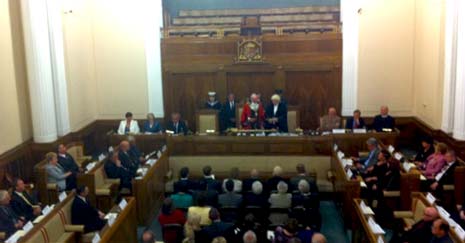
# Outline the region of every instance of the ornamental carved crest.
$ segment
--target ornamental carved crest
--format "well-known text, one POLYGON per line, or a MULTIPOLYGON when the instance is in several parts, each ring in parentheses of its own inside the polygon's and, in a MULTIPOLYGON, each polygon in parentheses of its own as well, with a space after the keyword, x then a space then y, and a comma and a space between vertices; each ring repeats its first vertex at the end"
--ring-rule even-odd
POLYGON ((261 40, 253 39, 244 39, 239 41, 238 42, 236 62, 237 63, 259 63, 263 62, 262 49, 262 44, 261 40))

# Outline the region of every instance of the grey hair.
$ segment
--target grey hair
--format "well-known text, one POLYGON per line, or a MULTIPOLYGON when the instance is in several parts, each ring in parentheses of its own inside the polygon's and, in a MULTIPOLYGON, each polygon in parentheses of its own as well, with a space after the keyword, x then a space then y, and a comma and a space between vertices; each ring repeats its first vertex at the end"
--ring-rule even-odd
POLYGON ((369 145, 378 146, 378 140, 377 142, 376 138, 370 137, 372 138, 370 138, 365 142, 369 145))
POLYGON ((283 182, 285 181, 280 181, 277 185, 277 189, 278 193, 286 193, 288 191, 288 187, 287 183, 283 182))
POLYGON ((301 193, 308 193, 310 190, 310 186, 307 180, 301 179, 303 180, 300 180, 298 184, 298 188, 301 193))
POLYGON ((252 231, 250 230, 246 232, 243 237, 243 242, 246 243, 256 243, 257 241, 257 237, 255 233, 252 231))
POLYGON ((279 176, 283 173, 283 169, 279 166, 275 166, 273 169, 273 176, 279 176))
POLYGON ((255 181, 252 185, 252 192, 257 195, 261 194, 263 190, 263 186, 261 182, 259 181, 255 181))
POLYGON ((8 195, 8 191, 4 190, 0 190, 0 201, 4 201, 7 197, 8 195))

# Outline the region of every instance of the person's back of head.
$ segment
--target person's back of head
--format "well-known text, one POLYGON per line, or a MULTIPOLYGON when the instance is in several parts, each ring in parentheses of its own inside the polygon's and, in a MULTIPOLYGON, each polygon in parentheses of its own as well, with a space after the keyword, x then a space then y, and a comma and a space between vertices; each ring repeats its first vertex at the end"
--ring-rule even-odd
POLYGON ((305 165, 301 163, 299 163, 298 165, 297 163, 296 170, 298 174, 305 174, 306 172, 305 165))
POLYGON ((145 229, 147 230, 144 230, 142 237, 142 243, 155 243, 156 239, 155 235, 153 231, 149 229, 145 229))
POLYGON ((234 190, 234 181, 230 179, 228 179, 225 183, 225 188, 227 192, 233 192, 234 190))
POLYGON ((180 178, 188 178, 189 174, 189 169, 188 167, 185 167, 181 168, 181 169, 179 173, 180 173, 180 178))
POLYGON ((230 179, 239 179, 240 172, 238 168, 237 167, 233 167, 232 169, 231 167, 230 174, 230 179))
POLYGON ((210 176, 212 172, 212 167, 208 165, 203 167, 203 172, 204 176, 210 176))
POLYGON ((259 181, 255 181, 252 185, 252 192, 256 195, 260 195, 263 191, 263 184, 259 181))
POLYGON ((227 243, 226 239, 223 237, 217 237, 213 239, 212 242, 213 243, 227 243))
POLYGON ((275 166, 273 170, 273 171, 272 175, 275 176, 281 176, 283 172, 283 169, 279 166, 275 166))
POLYGON ((283 182, 285 181, 280 181, 277 185, 277 190, 279 194, 283 194, 287 193, 288 189, 288 187, 287 183, 283 182))
POLYGON ((299 238, 295 237, 293 238, 291 238, 291 239, 286 242, 288 243, 302 243, 302 242, 299 238))
POLYGON ((173 214, 172 213, 174 209, 174 205, 171 198, 167 197, 169 198, 165 198, 163 203, 162 208, 161 210, 162 214, 167 215, 173 214))
POLYGON ((202 207, 206 206, 207 199, 205 194, 204 192, 200 192, 197 196, 197 206, 202 207))
POLYGON ((309 192, 310 191, 310 187, 308 181, 306 180, 300 180, 298 184, 298 188, 300 192, 304 194, 309 192))
POLYGON ((312 237, 312 243, 327 243, 327 241, 324 235, 320 233, 315 233, 312 237))
POLYGON ((243 237, 243 243, 257 243, 257 237, 255 233, 252 231, 250 230, 246 232, 243 237))
POLYGON ((217 221, 221 220, 220 219, 220 215, 219 211, 215 208, 211 208, 209 212, 209 218, 212 222, 217 221))

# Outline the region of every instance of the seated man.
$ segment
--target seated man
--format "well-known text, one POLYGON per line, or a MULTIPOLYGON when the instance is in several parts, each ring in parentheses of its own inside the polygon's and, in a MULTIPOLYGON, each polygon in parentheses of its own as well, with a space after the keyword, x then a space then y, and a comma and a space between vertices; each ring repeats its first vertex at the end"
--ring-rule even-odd
POLYGON ((132 176, 136 176, 135 175, 139 166, 139 162, 138 158, 134 158, 130 153, 130 145, 128 141, 124 140, 120 142, 118 155, 122 165, 130 171, 132 176))
POLYGON ((242 193, 242 187, 243 183, 242 182, 239 178, 240 171, 239 170, 237 167, 232 167, 234 168, 231 168, 229 177, 223 180, 222 187, 223 191, 225 192, 227 191, 225 185, 228 180, 232 180, 234 184, 234 192, 240 193, 241 191, 242 193))
POLYGON ((83 172, 84 170, 77 165, 74 159, 71 155, 67 153, 67 149, 65 145, 61 143, 58 147, 58 162, 61 166, 65 172, 72 172, 72 175, 67 178, 67 185, 71 184, 76 183, 77 177, 78 174, 83 172))
POLYGON ((432 237, 430 243, 453 243, 453 242, 449 235, 450 227, 448 223, 448 222, 443 219, 436 219, 433 224, 433 226, 431 230, 433 236, 432 237))
POLYGON ((24 217, 26 221, 33 220, 41 214, 41 208, 40 204, 27 193, 26 189, 25 184, 22 179, 16 179, 14 182, 14 190, 12 194, 10 203, 11 207, 16 214, 21 217, 24 217))
POLYGON ((221 103, 217 100, 216 93, 216 92, 211 91, 209 92, 208 93, 208 100, 205 104, 205 107, 203 108, 216 110, 218 111, 221 110, 221 103))
POLYGON ((319 199, 318 194, 313 194, 310 190, 310 186, 308 182, 303 178, 298 184, 298 193, 295 193, 292 197, 292 204, 294 216, 301 224, 310 226, 313 229, 320 229, 321 225, 321 216, 319 210, 319 199))
POLYGON ((319 130, 324 132, 327 131, 332 131, 333 129, 337 129, 341 128, 342 123, 341 122, 341 116, 340 118, 337 114, 336 108, 332 107, 331 106, 328 110, 328 114, 320 118, 320 125, 319 130))
POLYGON ((73 175, 71 171, 65 172, 64 169, 58 163, 58 161, 57 154, 53 152, 50 152, 46 154, 46 159, 48 163, 45 167, 47 174, 48 183, 56 183, 59 191, 70 190, 76 188, 76 177, 73 178, 73 175), (71 177, 71 180, 66 178, 71 177))
POLYGON ((125 118, 127 119, 121 121, 118 130, 118 134, 122 135, 129 134, 129 133, 136 134, 140 132, 140 129, 138 124, 136 120, 133 119, 133 115, 130 111, 125 114, 125 118))
POLYGON ((241 124, 243 129, 264 129, 265 113, 264 108, 261 102, 260 103, 260 98, 257 94, 253 93, 250 98, 250 102, 245 103, 242 111, 241 118, 241 124))
POLYGON ((191 192, 198 189, 198 183, 195 181, 191 179, 189 179, 189 168, 187 167, 183 167, 179 172, 180 179, 176 182, 174 184, 174 193, 179 192, 181 187, 185 187, 186 188, 186 192, 188 192, 193 193, 191 192))
POLYGON ((429 187, 430 191, 435 192, 438 197, 442 197, 443 187, 445 185, 455 184, 454 183, 454 173, 458 163, 456 163, 456 155, 454 150, 449 149, 446 153, 445 156, 446 163, 439 173, 435 175, 434 179, 428 179, 426 183, 428 183, 430 188, 429 187))
POLYGON ((187 187, 185 184, 181 184, 177 186, 177 193, 171 195, 170 197, 172 200, 174 205, 178 208, 186 209, 192 206, 193 204, 193 197, 192 195, 187 193, 187 187))
POLYGON ((258 170, 256 169, 252 169, 250 173, 250 177, 246 179, 244 179, 242 189, 243 192, 248 192, 252 190, 252 184, 256 181, 260 181, 259 174, 258 170))
POLYGON ((291 178, 290 180, 291 190, 293 191, 298 190, 298 185, 301 180, 306 180, 309 184, 310 188, 310 192, 313 194, 318 194, 318 188, 317 186, 314 178, 309 176, 306 171, 305 166, 304 164, 300 163, 296 166, 297 175, 291 178))
POLYGON ((73 225, 84 225, 84 232, 86 233, 90 232, 99 231, 105 226, 106 222, 104 218, 105 214, 100 211, 96 209, 87 201, 87 197, 89 193, 89 188, 85 186, 81 186, 76 189, 76 195, 73 201, 71 208, 71 220, 73 225))
POLYGON ((208 240, 205 242, 210 242, 215 238, 221 236, 226 237, 224 238, 229 238, 232 236, 233 224, 227 223, 221 221, 220 214, 218 210, 214 208, 211 208, 209 212, 209 219, 210 219, 212 223, 208 226, 202 229, 203 234, 205 235, 208 240))
POLYGON ((272 177, 266 182, 267 190, 268 192, 275 191, 277 187, 278 183, 282 181, 287 183, 287 181, 286 179, 282 177, 283 171, 283 170, 280 166, 276 166, 273 168, 272 177))
POLYGON ((266 129, 275 129, 279 131, 279 132, 283 132, 287 133, 288 132, 288 128, 287 113, 288 113, 287 106, 283 103, 280 102, 281 99, 279 95, 275 94, 271 97, 271 102, 266 109, 265 114, 266 119, 265 126, 266 129))
POLYGON ((232 93, 228 95, 228 101, 224 103, 222 107, 223 107, 221 114, 221 120, 223 124, 223 129, 221 130, 225 130, 229 128, 235 128, 236 126, 236 106, 235 97, 232 93))
POLYGON ((439 218, 439 213, 435 207, 426 207, 424 211, 423 219, 413 225, 401 236, 400 240, 394 242, 407 242, 411 243, 418 242, 430 242, 432 235, 431 229, 435 220, 439 218))
POLYGON ((353 117, 347 118, 346 125, 345 129, 362 129, 366 127, 364 120, 361 117, 361 111, 357 109, 353 113, 353 117))
POLYGON ((387 106, 382 106, 380 109, 380 115, 375 116, 372 127, 375 130, 378 132, 382 132, 384 128, 385 129, 394 129, 395 127, 395 119, 388 114, 389 112, 389 110, 387 106))
POLYGON ((218 192, 218 193, 221 192, 221 183, 215 179, 215 177, 212 173, 212 167, 210 166, 205 166, 203 169, 203 177, 199 182, 199 186, 202 188, 206 187, 206 190, 214 190, 218 192))
POLYGON ((142 243, 156 243, 156 239, 155 235, 153 231, 149 229, 145 229, 142 235, 142 243))
POLYGON ((0 190, 0 232, 5 232, 5 237, 6 239, 12 235, 15 232, 23 227, 25 222, 25 219, 16 215, 10 206, 10 201, 11 199, 9 194, 8 191, 4 190, 0 190))
POLYGON ((225 184, 225 186, 226 192, 222 194, 219 195, 218 200, 218 204, 222 207, 233 207, 238 208, 241 206, 242 202, 242 195, 239 194, 234 192, 234 184, 233 180, 227 180, 225 184))
POLYGON ((369 138, 366 142, 369 153, 367 157, 363 158, 356 158, 352 157, 359 172, 364 173, 365 173, 367 169, 373 166, 377 163, 380 150, 378 147, 378 141, 374 138, 369 138))
POLYGON ((206 205, 206 198, 204 194, 199 194, 197 197, 197 203, 196 201, 197 206, 192 206, 188 208, 188 218, 191 217, 190 215, 196 214, 200 216, 201 220, 200 221, 200 225, 204 226, 209 225, 211 224, 211 220, 209 218, 209 214, 211 207, 206 205))
POLYGON ((284 182, 280 181, 277 186, 277 193, 275 193, 271 194, 269 199, 270 207, 273 208, 289 208, 291 207, 292 199, 292 195, 289 193, 287 193, 288 189, 288 185, 284 182))
POLYGON ((181 120, 181 116, 180 113, 176 112, 171 114, 171 121, 168 122, 166 131, 171 131, 175 134, 178 134, 187 135, 188 131, 188 129, 184 121, 181 120))
POLYGON ((267 196, 263 193, 263 186, 261 182, 259 181, 255 181, 252 185, 252 190, 245 195, 245 206, 253 206, 263 208, 268 208, 269 204, 267 200, 267 196))
POLYGON ((133 177, 129 169, 124 167, 118 157, 118 153, 119 152, 115 151, 111 153, 110 153, 108 158, 106 162, 105 163, 104 167, 107 177, 113 179, 120 179, 120 189, 126 188, 127 190, 131 190, 132 186, 131 182, 133 177))
POLYGON ((137 146, 135 137, 133 136, 128 136, 128 141, 130 145, 130 147, 128 151, 128 153, 133 160, 139 164, 141 164, 145 163, 146 160, 143 154, 137 146))

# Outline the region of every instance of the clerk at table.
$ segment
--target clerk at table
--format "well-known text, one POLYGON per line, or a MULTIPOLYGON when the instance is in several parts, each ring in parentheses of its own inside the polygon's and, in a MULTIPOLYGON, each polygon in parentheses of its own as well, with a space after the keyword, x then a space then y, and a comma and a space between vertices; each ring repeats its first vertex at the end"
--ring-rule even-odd
POLYGON ((365 123, 363 119, 362 117, 361 119, 361 111, 357 109, 353 113, 353 117, 347 118, 346 125, 345 129, 361 129, 365 128, 365 123))
POLYGON ((159 122, 155 120, 155 117, 153 113, 148 113, 147 116, 147 120, 144 124, 143 129, 144 129, 144 133, 149 134, 161 134, 163 131, 161 126, 159 122))
POLYGON ((176 112, 171 115, 171 121, 168 123, 166 131, 167 130, 171 131, 175 134, 182 134, 187 135, 188 130, 186 125, 185 122, 181 120, 181 114, 176 112))
POLYGON ((130 133, 136 134, 140 132, 139 126, 136 120, 133 119, 133 115, 130 111, 125 114, 125 118, 127 119, 121 121, 118 130, 118 134, 123 135, 130 133))
POLYGON ((336 108, 332 107, 331 106, 328 110, 328 114, 320 118, 320 125, 319 130, 322 131, 332 131, 333 129, 337 129, 341 128, 341 116, 340 118, 337 114, 336 108))
POLYGON ((391 116, 389 114, 389 108, 386 106, 382 106, 380 109, 380 114, 376 116, 375 117, 373 123, 373 129, 377 131, 378 132, 382 132, 384 128, 385 129, 394 129, 395 127, 395 119, 391 116))

